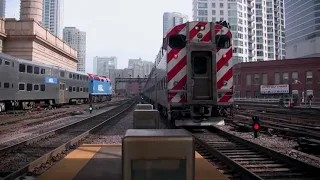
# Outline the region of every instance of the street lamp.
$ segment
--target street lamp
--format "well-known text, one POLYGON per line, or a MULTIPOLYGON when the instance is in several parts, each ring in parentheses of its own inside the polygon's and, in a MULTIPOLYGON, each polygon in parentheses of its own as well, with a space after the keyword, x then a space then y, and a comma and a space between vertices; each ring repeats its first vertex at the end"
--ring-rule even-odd
MULTIPOLYGON (((302 91, 302 101, 306 107, 305 95, 305 91, 304 86, 302 86, 303 90, 302 91)), ((295 79, 294 84, 301 84, 302 85, 301 81, 297 80, 296 81, 295 79)))

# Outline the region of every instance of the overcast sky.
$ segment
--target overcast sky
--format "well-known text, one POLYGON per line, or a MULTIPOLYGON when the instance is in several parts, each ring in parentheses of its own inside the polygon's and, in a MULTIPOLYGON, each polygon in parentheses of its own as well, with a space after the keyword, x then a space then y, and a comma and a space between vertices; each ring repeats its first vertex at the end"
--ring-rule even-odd
MULTIPOLYGON (((162 17, 164 12, 180 12, 188 15, 190 21, 192 18, 192 0, 64 0, 63 27, 68 26, 73 26, 87 33, 87 47, 86 62, 87 72, 92 72, 93 56, 114 56, 118 57, 118 68, 123 68, 127 67, 128 59, 133 58, 140 58, 153 62, 160 48, 162 41, 162 17)), ((12 17, 19 18, 20 0, 7 0, 6 17, 8 18, 12 17)))

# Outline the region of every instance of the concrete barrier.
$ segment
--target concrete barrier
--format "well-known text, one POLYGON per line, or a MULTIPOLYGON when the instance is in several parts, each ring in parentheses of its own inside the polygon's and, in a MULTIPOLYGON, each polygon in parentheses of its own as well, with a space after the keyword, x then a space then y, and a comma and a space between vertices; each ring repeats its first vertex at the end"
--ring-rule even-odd
POLYGON ((137 109, 134 111, 133 118, 134 122, 133 125, 134 129, 159 129, 160 114, 158 110, 151 109, 147 110, 143 109, 137 109))
POLYGON ((137 110, 141 109, 139 110, 152 110, 153 109, 153 105, 151 104, 137 104, 135 109, 137 110))

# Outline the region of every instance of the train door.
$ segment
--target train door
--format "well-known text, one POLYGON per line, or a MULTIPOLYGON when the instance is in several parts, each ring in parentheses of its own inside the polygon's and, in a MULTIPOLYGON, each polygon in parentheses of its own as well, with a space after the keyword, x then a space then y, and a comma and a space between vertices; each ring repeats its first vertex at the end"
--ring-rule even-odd
POLYGON ((213 93, 212 90, 212 53, 209 51, 202 52, 200 51, 193 51, 191 54, 191 60, 192 68, 191 77, 193 81, 193 100, 212 100, 213 93))
POLYGON ((66 88, 65 82, 60 82, 59 85, 59 99, 60 103, 66 103, 65 90, 66 89, 65 86, 66 88))

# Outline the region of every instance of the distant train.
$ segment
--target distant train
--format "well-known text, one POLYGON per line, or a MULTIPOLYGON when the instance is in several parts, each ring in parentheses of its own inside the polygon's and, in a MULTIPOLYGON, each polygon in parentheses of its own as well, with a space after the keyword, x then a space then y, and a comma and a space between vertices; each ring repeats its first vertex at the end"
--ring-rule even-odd
POLYGON ((155 66, 152 70, 143 91, 143 96, 152 103, 158 106, 159 111, 163 113, 168 120, 173 121, 180 126, 208 126, 213 125, 225 116, 230 115, 232 109, 233 97, 232 50, 232 36, 228 22, 198 22, 194 21, 175 26, 169 31, 163 40, 163 44, 157 56, 155 66))
POLYGON ((4 111, 7 109, 30 109, 39 106, 56 106, 65 104, 97 102, 106 100, 111 101, 112 87, 110 79, 106 77, 83 73, 70 71, 57 66, 53 66, 16 58, 0 52, 0 112, 4 111))

